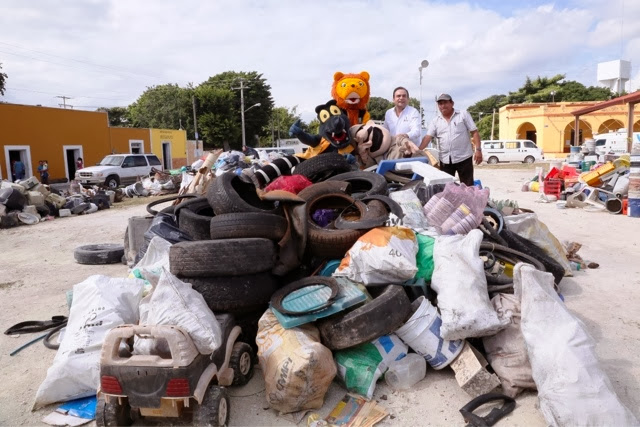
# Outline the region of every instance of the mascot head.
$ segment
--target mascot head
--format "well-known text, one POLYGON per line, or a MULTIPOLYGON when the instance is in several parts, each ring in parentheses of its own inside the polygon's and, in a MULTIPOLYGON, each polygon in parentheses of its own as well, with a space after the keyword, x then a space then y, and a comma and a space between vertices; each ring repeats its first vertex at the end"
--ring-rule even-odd
POLYGON ((385 154, 391 146, 392 138, 388 130, 384 126, 378 125, 373 121, 371 120, 364 125, 352 126, 350 129, 350 133, 357 146, 359 151, 367 151, 369 156, 376 158, 385 154))
POLYGON ((329 141, 332 146, 339 149, 344 148, 351 143, 351 136, 349 133, 350 122, 345 112, 338 107, 335 100, 331 100, 325 104, 319 105, 315 109, 317 117, 320 122, 319 131, 319 135, 329 141))
POLYGON ((345 74, 337 71, 334 75, 334 81, 332 85, 331 95, 336 100, 339 107, 345 109, 365 109, 370 97, 369 72, 363 71, 358 74, 345 74))

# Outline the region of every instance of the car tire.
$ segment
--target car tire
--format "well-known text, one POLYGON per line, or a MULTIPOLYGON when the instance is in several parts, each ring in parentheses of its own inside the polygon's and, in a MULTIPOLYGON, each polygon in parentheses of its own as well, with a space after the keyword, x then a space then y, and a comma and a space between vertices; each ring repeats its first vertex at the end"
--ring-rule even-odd
POLYGON ((175 214, 177 218, 178 227, 185 232, 195 240, 210 240, 210 224, 212 219, 215 215, 208 201, 205 197, 199 197, 181 203, 175 207, 175 214))
POLYGON ((323 344, 332 350, 338 350, 355 346, 372 340, 395 331, 404 323, 411 313, 411 302, 402 286, 390 285, 379 290, 375 288, 368 288, 372 293, 379 292, 372 301, 368 302, 349 312, 342 312, 317 322, 320 332, 323 344))
POLYGON ((237 341, 233 347, 230 359, 229 365, 234 371, 232 386, 240 386, 245 385, 249 382, 253 375, 255 359, 251 346, 246 343, 237 341))
POLYGON ((107 402, 103 395, 98 398, 96 406, 96 425, 100 427, 113 426, 131 426, 135 420, 132 414, 132 409, 125 397, 123 403, 111 403, 107 402))
POLYGON ((275 264, 276 254, 275 244, 271 240, 256 238, 247 238, 243 239, 210 240, 200 241, 187 241, 176 243, 170 247, 169 256, 171 273, 178 276, 185 277, 229 276, 259 273, 272 270, 275 264))
POLYGON ((285 234, 288 226, 287 221, 283 216, 266 213, 248 212, 246 213, 224 214, 216 216, 210 220, 210 239, 217 239, 244 238, 264 238, 276 241, 280 241, 285 234))
POLYGON ((260 200, 254 185, 243 181, 235 174, 229 172, 223 174, 215 179, 209 186, 207 190, 207 198, 215 214, 219 215, 227 213, 232 213, 253 212, 277 214, 281 211, 273 202, 260 200))
POLYGON ((344 157, 344 156, 338 153, 323 153, 302 162, 293 169, 293 174, 303 175, 304 176, 314 183, 323 181, 335 175, 351 171, 351 166, 344 157))
POLYGON ((228 422, 230 411, 230 405, 228 396, 225 389, 216 385, 212 385, 206 390, 202 403, 195 408, 193 415, 193 424, 197 426, 215 427, 226 426, 228 422))
POLYGON ((105 186, 112 190, 117 189, 120 185, 120 178, 116 175, 109 175, 105 180, 105 186))
POLYGON ((351 184, 351 196, 358 199, 371 195, 386 195, 388 191, 388 185, 385 177, 375 172, 353 171, 336 175, 326 180, 329 181, 343 181, 351 184))
POLYGON ((554 282, 559 285, 565 273, 564 268, 541 248, 532 241, 516 234, 505 228, 498 234, 506 241, 508 248, 521 252, 534 258, 544 265, 545 270, 554 276, 554 282))
POLYGON ((529 164, 533 164, 535 162, 535 158, 532 156, 528 156, 524 158, 524 163, 529 164))
POLYGON ((77 263, 82 264, 92 265, 113 264, 121 262, 122 257, 124 254, 124 246, 119 244, 95 244, 91 245, 86 245, 78 247, 74 250, 74 257, 77 263))
POLYGON ((494 156, 492 156, 488 158, 487 161, 488 164, 497 164, 498 162, 498 158, 494 156))
POLYGON ((200 293, 209 307, 213 312, 248 313, 264 308, 269 302, 273 293, 278 289, 279 284, 275 277, 269 273, 259 273, 257 274, 236 276, 196 278, 192 277, 180 277, 181 280, 192 285, 193 289, 200 293))

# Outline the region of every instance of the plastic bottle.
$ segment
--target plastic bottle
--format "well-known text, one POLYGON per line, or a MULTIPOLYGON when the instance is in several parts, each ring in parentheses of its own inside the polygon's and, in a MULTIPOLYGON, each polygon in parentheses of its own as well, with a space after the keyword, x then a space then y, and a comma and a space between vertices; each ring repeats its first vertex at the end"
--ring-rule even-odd
POLYGON ((577 262, 573 261, 570 261, 570 265, 572 270, 577 271, 579 271, 581 268, 581 264, 577 262))
POLYGON ((410 388, 425 377, 426 373, 426 360, 421 356, 415 353, 409 353, 407 356, 400 360, 392 363, 385 375, 385 381, 391 388, 402 390, 410 388))

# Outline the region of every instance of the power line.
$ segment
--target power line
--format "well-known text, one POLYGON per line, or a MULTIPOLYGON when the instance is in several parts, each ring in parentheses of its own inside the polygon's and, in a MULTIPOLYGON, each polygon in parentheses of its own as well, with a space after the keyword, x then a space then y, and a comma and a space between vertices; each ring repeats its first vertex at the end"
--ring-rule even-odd
MULTIPOLYGON (((51 92, 41 91, 22 88, 15 88, 7 87, 6 90, 19 91, 31 92, 36 93, 47 94, 51 95, 55 95, 58 93, 51 92)), ((98 99, 108 100, 119 101, 125 101, 124 99, 120 98, 107 98, 103 97, 81 96, 77 96, 77 95, 73 97, 75 98, 79 98, 98 99)))

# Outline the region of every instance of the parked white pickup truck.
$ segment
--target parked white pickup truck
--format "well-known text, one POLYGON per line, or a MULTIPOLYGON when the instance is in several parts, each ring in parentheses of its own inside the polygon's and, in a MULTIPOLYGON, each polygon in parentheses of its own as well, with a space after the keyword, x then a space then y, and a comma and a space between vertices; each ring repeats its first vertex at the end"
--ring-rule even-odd
POLYGON ((75 178, 81 185, 86 186, 103 184, 112 189, 116 188, 122 184, 126 184, 135 183, 140 176, 146 176, 150 174, 153 167, 162 169, 161 163, 157 156, 150 154, 114 154, 106 156, 97 166, 86 167, 76 171, 75 178))

